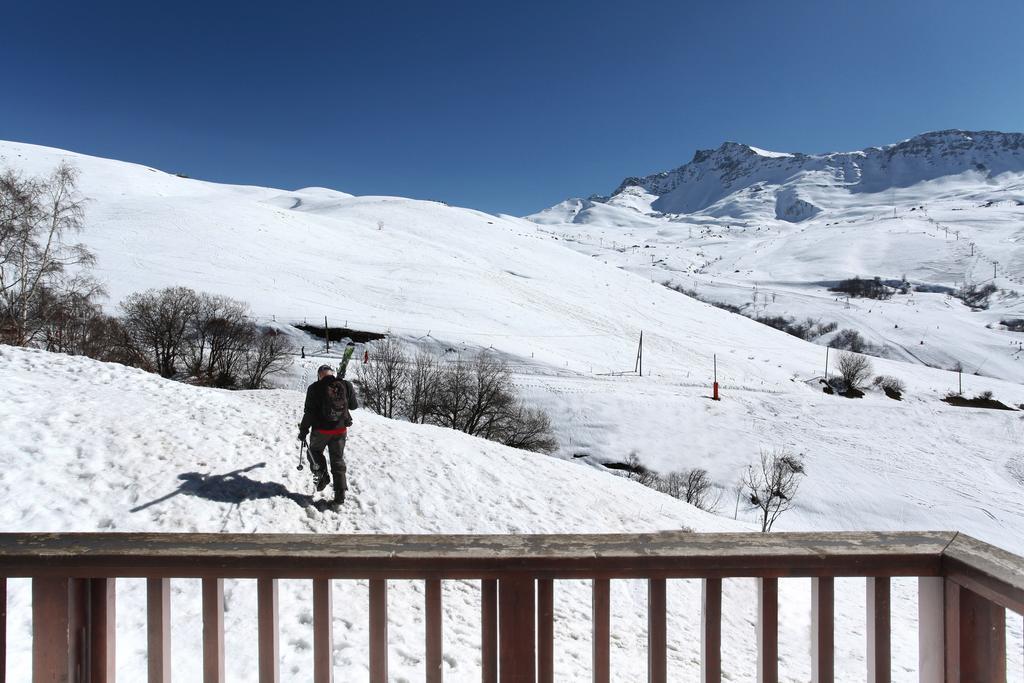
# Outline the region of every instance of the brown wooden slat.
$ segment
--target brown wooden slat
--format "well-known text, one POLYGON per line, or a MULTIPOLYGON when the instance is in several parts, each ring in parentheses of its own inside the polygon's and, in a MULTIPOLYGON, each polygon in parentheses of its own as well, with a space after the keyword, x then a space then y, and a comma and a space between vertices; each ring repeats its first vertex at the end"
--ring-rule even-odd
POLYGON ((702 683, 721 683, 721 620, 722 580, 718 578, 706 578, 702 582, 702 683))
POLYGON ((891 582, 889 577, 871 577, 866 579, 867 601, 867 678, 869 683, 890 683, 891 679, 891 582))
POLYGON ((89 594, 88 627, 89 664, 91 683, 111 683, 115 680, 116 668, 116 579, 101 578, 90 580, 88 586, 89 594))
POLYGON ((4 577, 0 577, 0 683, 6 683, 6 663, 7 641, 7 579, 4 577))
POLYGON ((501 683, 536 683, 536 645, 535 583, 532 577, 515 576, 498 580, 499 658, 499 674, 501 683))
POLYGON ((944 660, 945 644, 945 586, 946 580, 940 577, 921 577, 918 581, 918 667, 920 683, 945 683, 945 664, 944 660))
POLYGON ((943 549, 954 536, 945 532, 865 533, 696 534, 684 532, 662 532, 649 534, 444 536, 260 534, 0 534, 0 574, 8 576, 57 575, 90 577, 177 576, 183 577, 374 578, 497 578, 511 567, 539 578, 689 578, 743 576, 939 576, 943 549))
POLYGON ((203 650, 203 683, 223 683, 225 679, 225 645, 224 622, 224 588, 223 579, 215 578, 202 579, 203 650))
POLYGON ((440 579, 428 579, 425 583, 425 632, 426 646, 425 651, 426 683, 443 683, 443 621, 442 598, 442 585, 440 579))
POLYGON ((387 604, 387 581, 383 579, 374 579, 369 581, 369 635, 370 683, 387 683, 388 677, 388 627, 387 604))
POLYGON ((55 578, 35 578, 32 580, 33 658, 32 683, 65 683, 70 680, 72 672, 71 660, 70 607, 70 580, 55 578))
POLYGON ((260 578, 257 582, 258 655, 259 677, 260 683, 278 683, 280 676, 278 606, 279 601, 278 580, 273 578, 260 578))
POLYGON ((666 579, 649 579, 648 584, 648 683, 667 683, 667 632, 666 579))
POLYGON ((148 683, 171 683, 170 612, 170 578, 149 578, 147 582, 147 632, 148 654, 148 683))
POLYGON ((830 577, 812 578, 812 683, 834 683, 834 579, 830 577))
POLYGON ((610 581, 606 579, 593 579, 592 584, 593 640, 593 677, 594 683, 609 683, 610 679, 610 581))
POLYGON ((946 683, 960 683, 960 594, 962 589, 959 584, 947 579, 944 583, 944 670, 946 683))
POLYGON ((498 683, 498 616, 497 581, 492 579, 483 579, 481 583, 481 649, 482 683, 498 683))
POLYGON ((332 622, 333 610, 333 597, 331 589, 331 581, 327 579, 314 579, 313 584, 313 683, 333 683, 333 626, 332 622))
POLYGON ((960 631, 959 650, 960 680, 990 683, 1005 683, 1007 674, 1006 659, 1006 609, 967 589, 961 589, 959 599, 959 615, 960 631))
POLYGON ((554 683, 554 582, 550 579, 539 579, 537 583, 537 647, 538 683, 554 683))
POLYGON ((778 578, 760 578, 758 582, 758 679, 759 683, 778 683, 778 578))

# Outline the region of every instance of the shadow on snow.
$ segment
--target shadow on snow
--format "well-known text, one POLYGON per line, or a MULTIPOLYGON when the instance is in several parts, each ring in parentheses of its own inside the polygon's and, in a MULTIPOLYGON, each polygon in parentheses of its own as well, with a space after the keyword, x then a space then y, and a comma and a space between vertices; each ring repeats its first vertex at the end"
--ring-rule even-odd
POLYGON ((312 496, 292 492, 280 483, 259 481, 246 477, 243 473, 265 467, 265 461, 224 474, 207 474, 196 472, 188 472, 177 475, 182 482, 175 491, 131 509, 130 512, 138 512, 166 501, 178 495, 192 496, 220 503, 238 505, 245 501, 276 498, 286 498, 302 506, 312 505, 312 496))

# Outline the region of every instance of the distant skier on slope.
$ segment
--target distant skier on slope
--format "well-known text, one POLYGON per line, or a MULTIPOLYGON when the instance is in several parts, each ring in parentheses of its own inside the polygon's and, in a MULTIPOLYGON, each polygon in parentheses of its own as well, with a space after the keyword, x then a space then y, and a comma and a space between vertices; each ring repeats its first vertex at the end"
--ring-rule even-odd
POLYGON ((344 451, 347 429, 352 423, 350 411, 358 408, 355 390, 351 382, 335 377, 334 370, 330 365, 322 365, 318 370, 318 380, 308 387, 305 401, 303 418, 299 426, 299 440, 305 442, 311 429, 313 433, 308 445, 308 459, 317 492, 323 490, 333 477, 334 489, 333 505, 337 506, 344 503, 347 484, 344 451), (330 461, 330 475, 324 455, 325 447, 328 451, 330 461))

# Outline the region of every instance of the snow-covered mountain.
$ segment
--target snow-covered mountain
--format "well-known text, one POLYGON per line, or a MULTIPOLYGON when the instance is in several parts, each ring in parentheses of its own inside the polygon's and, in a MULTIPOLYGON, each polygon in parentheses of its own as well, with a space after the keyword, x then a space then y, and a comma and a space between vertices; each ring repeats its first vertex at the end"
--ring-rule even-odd
POLYGON ((594 196, 587 200, 571 199, 533 217, 540 222, 588 222, 586 212, 598 204, 643 208, 664 214, 704 214, 715 217, 764 218, 770 211, 776 219, 798 223, 847 203, 836 196, 861 193, 877 193, 893 188, 904 188, 949 176, 966 176, 979 183, 1002 184, 1004 190, 1024 192, 1024 134, 949 130, 922 134, 896 144, 843 153, 810 154, 773 152, 730 141, 713 150, 698 150, 690 162, 671 171, 624 179, 610 197, 594 196))
MULTIPOLYGON (((878 355, 944 368, 962 365, 967 371, 1024 382, 1024 358, 1020 335, 1007 331, 1003 321, 1024 319, 1024 135, 1013 133, 944 131, 917 136, 901 143, 854 152, 813 155, 772 152, 728 142, 716 150, 698 151, 690 163, 668 172, 625 179, 611 196, 571 199, 528 217, 577 250, 648 278, 695 293, 702 298, 742 308, 748 316, 819 320, 859 332, 878 355), (840 280, 857 277, 907 282, 910 292, 887 301, 839 298, 830 289, 840 280), (967 285, 996 287, 987 310, 972 310, 950 295, 967 285)), ((838 332, 815 340, 830 345, 838 332)))

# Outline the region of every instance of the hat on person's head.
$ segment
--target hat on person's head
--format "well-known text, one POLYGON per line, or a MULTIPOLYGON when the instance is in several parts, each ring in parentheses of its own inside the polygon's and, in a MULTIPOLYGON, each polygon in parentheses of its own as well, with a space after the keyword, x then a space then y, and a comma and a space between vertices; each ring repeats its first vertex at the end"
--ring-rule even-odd
POLYGON ((330 365, 324 364, 326 365, 321 365, 318 369, 317 373, 328 372, 334 372, 334 368, 330 365))

